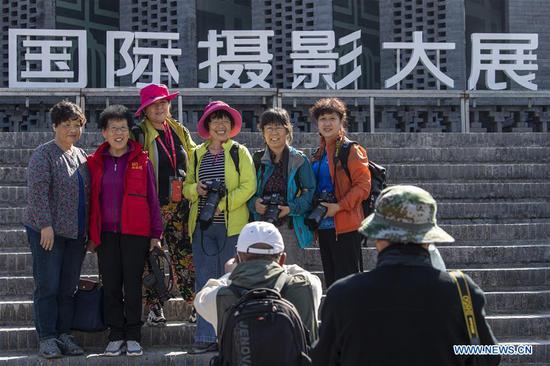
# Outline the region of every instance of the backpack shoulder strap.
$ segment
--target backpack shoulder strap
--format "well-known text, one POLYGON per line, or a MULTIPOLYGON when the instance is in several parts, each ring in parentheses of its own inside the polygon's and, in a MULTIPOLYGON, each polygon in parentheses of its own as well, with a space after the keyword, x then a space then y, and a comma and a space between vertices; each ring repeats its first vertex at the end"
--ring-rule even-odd
POLYGON ((199 182, 198 173, 198 163, 197 158, 198 160, 197 151, 196 149, 193 149, 194 159, 194 168, 195 178, 195 182, 199 182))
POLYGON ((349 170, 348 163, 349 154, 352 146, 359 143, 346 139, 345 140, 340 147, 339 154, 338 152, 338 157, 342 167, 344 170, 350 181, 351 181, 351 174, 349 170))
POLYGON ((289 274, 288 276, 284 270, 279 276, 275 284, 273 289, 280 293, 285 286, 290 277, 289 274))
POLYGON ((472 299, 467 281, 462 272, 457 270, 448 273, 456 284, 463 312, 470 341, 471 345, 479 345, 480 341, 479 334, 477 328, 476 319, 473 310, 473 304, 472 299))
POLYGON ((239 156, 239 145, 237 142, 233 142, 233 144, 230 149, 230 154, 236 169, 237 173, 240 175, 239 156))

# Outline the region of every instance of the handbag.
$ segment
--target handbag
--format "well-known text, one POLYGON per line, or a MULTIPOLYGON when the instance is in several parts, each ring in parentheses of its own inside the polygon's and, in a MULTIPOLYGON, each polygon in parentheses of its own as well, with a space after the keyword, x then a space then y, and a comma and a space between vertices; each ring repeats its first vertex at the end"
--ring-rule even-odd
POLYGON ((104 320, 103 309, 103 289, 101 282, 85 279, 80 279, 77 291, 74 296, 74 311, 71 329, 86 332, 97 332, 105 330, 107 327, 104 320))

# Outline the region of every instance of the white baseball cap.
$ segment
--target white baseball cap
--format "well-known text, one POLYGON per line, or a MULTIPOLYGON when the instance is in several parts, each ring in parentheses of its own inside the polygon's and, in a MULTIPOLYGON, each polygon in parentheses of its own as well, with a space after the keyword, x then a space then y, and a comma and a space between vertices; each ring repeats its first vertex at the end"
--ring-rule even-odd
POLYGON ((256 221, 246 224, 242 229, 238 238, 236 249, 238 252, 245 253, 262 254, 269 255, 282 253, 284 250, 284 244, 282 236, 276 226, 270 223, 261 221, 256 221), (270 245, 273 249, 251 248, 251 245, 262 243, 270 245))

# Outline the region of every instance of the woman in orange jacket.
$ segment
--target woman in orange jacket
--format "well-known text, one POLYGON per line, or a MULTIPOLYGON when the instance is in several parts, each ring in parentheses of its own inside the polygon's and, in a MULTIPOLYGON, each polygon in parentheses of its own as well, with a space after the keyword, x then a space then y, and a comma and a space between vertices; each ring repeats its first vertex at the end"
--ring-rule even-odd
POLYGON ((349 176, 342 166, 339 154, 342 145, 349 142, 346 136, 347 119, 346 104, 338 98, 325 98, 317 101, 310 110, 312 117, 316 122, 320 136, 320 147, 314 154, 312 167, 317 180, 316 197, 322 199, 329 198, 319 204, 326 207, 326 213, 318 225, 317 232, 325 278, 327 288, 335 281, 348 275, 360 271, 361 251, 361 236, 357 231, 364 217, 362 205, 362 201, 369 197, 371 181, 366 150, 358 144, 351 144, 347 160, 349 176), (331 192, 333 202, 325 202, 330 200, 331 192))

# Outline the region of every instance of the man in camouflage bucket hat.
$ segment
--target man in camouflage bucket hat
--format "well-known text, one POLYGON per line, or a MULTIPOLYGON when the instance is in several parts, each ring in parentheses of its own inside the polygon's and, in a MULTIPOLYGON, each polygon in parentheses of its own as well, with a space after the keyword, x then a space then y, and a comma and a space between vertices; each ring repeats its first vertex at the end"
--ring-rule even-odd
MULTIPOLYGON (((375 240, 378 257, 376 267, 372 271, 349 276, 335 283, 329 289, 322 308, 320 336, 312 351, 313 365, 405 365, 410 366, 419 365, 499 365, 500 356, 458 356, 454 354, 453 345, 466 345, 470 342, 456 285, 449 274, 434 267, 428 249, 429 243, 446 243, 455 242, 453 238, 436 224, 437 203, 429 193, 419 187, 402 185, 389 187, 382 191, 375 205, 375 212, 365 219, 358 232, 375 240)), ((492 345, 497 343, 485 319, 485 299, 483 291, 466 275, 467 282, 471 296, 481 345, 492 345)))
POLYGON ((449 243, 456 240, 437 225, 436 217, 437 207, 436 202, 429 192, 415 186, 398 185, 389 187, 382 191, 375 205, 375 212, 363 221, 358 231, 369 238, 383 239, 396 243, 413 243, 417 244, 428 243, 449 243))

